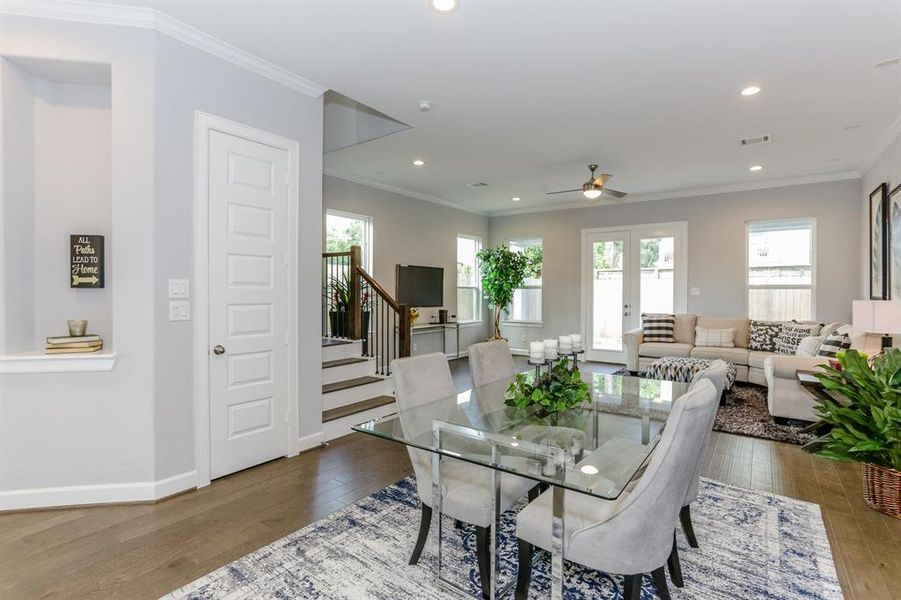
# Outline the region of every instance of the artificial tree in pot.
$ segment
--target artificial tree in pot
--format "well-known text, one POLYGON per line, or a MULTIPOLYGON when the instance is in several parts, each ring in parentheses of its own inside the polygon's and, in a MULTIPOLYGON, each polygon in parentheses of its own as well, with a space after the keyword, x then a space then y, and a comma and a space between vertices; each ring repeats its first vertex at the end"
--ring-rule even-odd
POLYGON ((868 363, 867 356, 852 350, 839 354, 836 361, 825 367, 818 378, 826 389, 844 398, 847 402, 823 400, 816 407, 824 422, 832 426, 831 430, 818 440, 816 453, 835 460, 862 462, 865 499, 869 506, 901 519, 901 348, 890 348, 868 363))
POLYGON ((508 308, 513 300, 515 290, 523 285, 526 277, 533 268, 533 260, 521 253, 512 251, 502 245, 481 250, 477 255, 480 265, 483 293, 494 313, 493 330, 493 339, 503 339, 500 330, 500 321, 501 311, 508 312, 508 308))

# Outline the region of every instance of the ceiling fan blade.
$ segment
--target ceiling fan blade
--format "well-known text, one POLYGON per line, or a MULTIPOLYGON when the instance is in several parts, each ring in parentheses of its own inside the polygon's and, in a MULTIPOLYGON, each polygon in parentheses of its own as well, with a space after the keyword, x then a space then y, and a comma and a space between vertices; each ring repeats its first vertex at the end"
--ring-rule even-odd
POLYGON ((617 198, 622 198, 628 195, 628 193, 619 191, 604 187, 602 190, 602 195, 607 196, 611 196, 617 198))
POLYGON ((594 179, 592 183, 596 186, 602 187, 607 181, 614 176, 610 174, 602 174, 594 179))
POLYGON ((547 192, 546 195, 551 195, 576 192, 581 192, 583 188, 577 188, 579 189, 566 190, 551 192, 547 192))

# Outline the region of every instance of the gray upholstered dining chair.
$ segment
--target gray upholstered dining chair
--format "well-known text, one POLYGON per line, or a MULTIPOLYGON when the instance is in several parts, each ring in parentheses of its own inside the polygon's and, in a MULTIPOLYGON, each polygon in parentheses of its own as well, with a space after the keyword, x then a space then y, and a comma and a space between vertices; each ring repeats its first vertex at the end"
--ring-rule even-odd
POLYGON ((469 364, 474 389, 480 387, 515 376, 515 367, 508 343, 502 339, 474 344, 469 347, 469 364))
MULTIPOLYGON (((442 505, 443 514, 463 523, 475 524, 477 560, 483 596, 487 597, 490 574, 490 529, 495 517, 491 509, 491 472, 489 468, 445 457, 442 461, 441 473, 442 505)), ((419 407, 457 394, 446 357, 443 353, 430 354, 393 360, 391 364, 397 404, 401 410, 419 407)), ((432 453, 407 446, 416 478, 417 490, 422 506, 419 534, 409 563, 413 565, 418 562, 428 536, 432 517, 432 453)), ((534 481, 508 474, 501 474, 501 511, 506 511, 536 486, 534 481)), ((428 407, 423 407, 421 418, 434 419, 443 417, 439 412, 429 412, 428 407)), ((505 456, 505 461, 525 460, 505 456)), ((445 410, 439 402, 434 411, 445 410)), ((482 443, 483 448, 487 455, 489 449, 482 443)), ((402 425, 405 418, 401 415, 402 425)))
MULTIPOLYGON (((699 492, 699 480, 705 452, 710 439, 716 411, 712 412, 709 424, 705 431, 704 442, 702 447, 701 458, 698 462, 680 513, 680 520, 689 545, 693 548, 698 548, 698 544, 691 520, 690 504, 697 499, 699 492)), ((716 359, 706 368, 698 372, 694 377, 690 385, 689 389, 699 385, 701 381, 708 380, 714 385, 718 399, 722 397, 727 377, 728 364, 720 359, 716 359)), ((673 566, 671 563, 671 575, 673 566)))
MULTIPOLYGON (((716 391, 712 383, 703 380, 675 402, 659 442, 650 459, 647 469, 632 492, 624 492, 616 501, 607 501, 575 492, 566 492, 564 519, 564 555, 566 559, 600 571, 625 574, 624 599, 637 600, 640 596, 643 574, 650 572, 661 598, 668 600, 669 596, 664 567, 672 548, 673 535, 681 506, 702 450, 704 432, 717 405, 716 391)), ((526 599, 530 580, 533 546, 550 549, 552 541, 552 491, 547 491, 521 511, 517 518, 517 533, 519 548, 519 566, 516 595, 517 600, 526 599)))

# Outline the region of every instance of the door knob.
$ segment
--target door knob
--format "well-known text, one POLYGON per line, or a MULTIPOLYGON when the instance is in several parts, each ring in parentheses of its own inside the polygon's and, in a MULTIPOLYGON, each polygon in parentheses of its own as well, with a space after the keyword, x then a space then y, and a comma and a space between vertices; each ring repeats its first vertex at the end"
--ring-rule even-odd
POLYGON ((221 355, 225 353, 225 348, 221 345, 215 345, 213 349, 213 353, 217 355, 221 355))

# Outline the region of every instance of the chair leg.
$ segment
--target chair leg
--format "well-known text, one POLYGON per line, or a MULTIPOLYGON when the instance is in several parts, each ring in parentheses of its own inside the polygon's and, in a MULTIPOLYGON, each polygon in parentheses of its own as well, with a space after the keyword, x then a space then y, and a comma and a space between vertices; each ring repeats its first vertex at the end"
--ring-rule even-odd
POLYGON ((639 600, 642 586, 643 574, 636 574, 632 575, 624 575, 624 592, 623 596, 624 600, 639 600))
POLYGON ((656 586, 658 595, 661 600, 669 600, 671 599, 668 588, 664 568, 662 566, 652 571, 652 577, 656 586))
POLYGON ((515 600, 527 600, 531 579, 532 556, 533 548, 531 544, 521 539, 518 539, 518 562, 517 581, 515 595, 515 600))
POLYGON ((417 540, 409 562, 410 565, 416 565, 422 552, 429 533, 432 516, 432 509, 428 506, 422 503, 421 521, 417 540))
POLYGON ((541 492, 540 486, 538 485, 532 487, 528 492, 528 502, 532 502, 537 499, 541 492))
POLYGON ((459 520, 454 520, 454 525, 455 529, 459 530, 464 528, 464 526, 465 526, 463 522, 459 520))
POLYGON ((490 576, 491 578, 490 559, 491 546, 490 542, 491 528, 487 527, 476 526, 476 550, 480 581, 482 592, 482 597, 488 600, 490 593, 490 576))
POLYGON ((680 511, 680 520, 684 531, 688 540, 690 547, 695 548, 699 548, 691 520, 690 505, 684 505, 680 511))
POLYGON ((674 530, 673 543, 671 553, 667 561, 668 568, 670 573, 671 580, 675 586, 680 588, 684 587, 684 582, 676 542, 676 535, 674 530))

